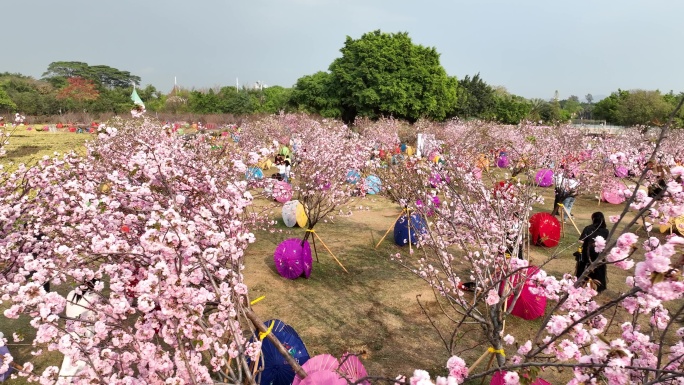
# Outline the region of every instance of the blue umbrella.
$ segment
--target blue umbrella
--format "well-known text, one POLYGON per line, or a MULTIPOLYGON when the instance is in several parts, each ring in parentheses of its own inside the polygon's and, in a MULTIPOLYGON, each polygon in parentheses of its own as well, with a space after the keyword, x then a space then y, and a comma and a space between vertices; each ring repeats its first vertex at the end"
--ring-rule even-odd
POLYGON ((374 175, 369 175, 366 179, 366 184, 367 194, 375 194, 379 193, 382 187, 382 183, 379 177, 378 177, 374 175))
MULTIPOLYGON (((403 246, 409 243, 409 221, 407 215, 403 214, 396 222, 394 228, 394 240, 397 245, 403 246)), ((420 235, 426 233, 427 229, 427 225, 422 216, 418 213, 413 213, 410 217, 410 240, 411 244, 415 244, 418 242, 420 235)))
POLYGON ((260 168, 256 167, 249 167, 246 173, 246 178, 248 181, 251 180, 260 180, 264 178, 264 176, 263 172, 260 168))
POLYGON ((361 176, 358 171, 354 170, 349 170, 347 173, 346 178, 346 182, 350 184, 356 184, 361 178, 361 176))
MULTIPOLYGON (((260 385, 289 385, 293 382, 295 375, 294 371, 270 340, 264 337, 261 353, 264 361, 264 366, 261 374, 260 385)), ((295 330, 290 326, 279 320, 271 320, 265 322, 265 326, 269 327, 272 321, 274 324, 271 332, 280 342, 294 359, 301 365, 305 363, 310 357, 303 342, 295 330)))
MULTIPOLYGON (((11 374, 14 370, 12 366, 9 366, 9 369, 5 372, 1 374, 0 375, 0 382, 3 382, 9 379, 11 374)), ((3 356, 10 353, 6 345, 0 347, 0 356, 3 356)))

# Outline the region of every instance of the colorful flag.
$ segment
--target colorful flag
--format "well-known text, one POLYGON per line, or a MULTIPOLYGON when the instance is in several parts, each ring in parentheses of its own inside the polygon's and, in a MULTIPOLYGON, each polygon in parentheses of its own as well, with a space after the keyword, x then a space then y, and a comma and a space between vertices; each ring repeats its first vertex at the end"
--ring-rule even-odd
POLYGON ((145 106, 143 102, 137 93, 137 92, 134 86, 131 96, 131 100, 135 103, 133 104, 137 105, 141 106, 144 110, 145 106))

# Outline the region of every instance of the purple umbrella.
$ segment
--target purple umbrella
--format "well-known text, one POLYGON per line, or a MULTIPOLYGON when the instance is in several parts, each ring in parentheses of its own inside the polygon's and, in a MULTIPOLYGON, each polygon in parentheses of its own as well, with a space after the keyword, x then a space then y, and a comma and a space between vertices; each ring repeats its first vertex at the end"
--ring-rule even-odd
POLYGON ((542 169, 537 172, 535 176, 535 182, 538 186, 543 187, 548 187, 552 185, 553 185, 553 176, 554 174, 552 170, 548 169, 542 169))
POLYGON ((311 249, 307 240, 302 247, 302 240, 298 238, 290 238, 280 243, 277 247, 274 253, 274 260, 278 273, 282 276, 288 279, 295 279, 299 277, 304 273, 306 278, 310 277, 312 262, 311 249))
POLYGON ((501 168, 505 168, 508 167, 510 162, 509 161, 508 157, 505 155, 501 155, 497 160, 497 167, 501 168))

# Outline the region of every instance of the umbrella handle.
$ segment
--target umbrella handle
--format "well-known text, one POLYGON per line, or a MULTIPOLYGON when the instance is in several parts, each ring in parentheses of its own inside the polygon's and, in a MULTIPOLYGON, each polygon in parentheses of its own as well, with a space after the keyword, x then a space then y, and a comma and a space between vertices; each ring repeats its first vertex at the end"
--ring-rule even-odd
MULTIPOLYGON (((278 351, 288 363, 299 377, 303 379, 307 377, 307 373, 303 369, 297 362, 289 353, 273 333, 269 333, 266 337, 271 341, 278 351)), ((261 332, 266 332, 267 328, 263 324, 259 317, 249 308, 243 308, 245 314, 255 327, 255 328, 261 332)))

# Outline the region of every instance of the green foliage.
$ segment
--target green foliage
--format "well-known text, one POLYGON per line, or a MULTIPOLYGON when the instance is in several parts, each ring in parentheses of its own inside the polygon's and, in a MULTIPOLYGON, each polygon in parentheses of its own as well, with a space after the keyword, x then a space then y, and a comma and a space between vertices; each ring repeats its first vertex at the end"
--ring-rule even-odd
POLYGON ((8 111, 16 110, 17 106, 10 98, 8 94, 6 92, 1 86, 0 88, 0 110, 10 112, 8 111))
POLYGON ((439 55, 435 49, 413 44, 407 33, 387 34, 378 30, 364 35, 358 40, 347 37, 344 47, 340 50, 343 56, 335 60, 329 67, 332 76, 331 87, 339 99, 339 106, 346 121, 352 121, 358 116, 377 118, 384 116, 392 116, 413 122, 422 117, 443 120, 455 109, 457 97, 456 93, 457 79, 448 76, 439 62, 439 55))
POLYGON ((289 103, 292 95, 292 89, 286 88, 279 86, 272 86, 259 91, 263 93, 263 100, 259 109, 260 112, 270 114, 274 114, 283 111, 288 112, 290 109, 289 103))
POLYGON ((507 94, 509 95, 497 95, 494 99, 495 109, 494 107, 496 120, 505 124, 517 124, 528 118, 532 109, 532 105, 525 98, 515 95, 507 94))
POLYGON ((64 80, 74 77, 78 77, 94 81, 99 87, 111 89, 114 88, 125 88, 129 87, 133 84, 139 85, 141 79, 127 71, 122 71, 115 68, 104 65, 99 65, 91 66, 83 62, 75 62, 59 61, 50 63, 47 70, 42 76, 46 79, 50 79, 56 85, 63 84, 64 80))
POLYGON ((309 113, 317 114, 329 118, 337 118, 341 117, 341 109, 339 108, 340 102, 332 88, 332 74, 320 71, 312 75, 305 76, 299 79, 292 90, 290 100, 293 105, 300 110, 309 113))
POLYGON ((475 118, 486 119, 491 118, 499 108, 495 99, 495 93, 493 88, 483 81, 478 73, 471 78, 468 74, 462 80, 458 81, 458 99, 455 111, 455 115, 464 118, 475 118))
POLYGON ((619 124, 618 112, 617 111, 619 105, 629 92, 618 89, 618 91, 611 93, 611 95, 596 103, 593 109, 593 115, 595 119, 602 119, 611 124, 619 124))
POLYGON ((665 123, 672 109, 669 103, 664 99, 659 91, 634 90, 627 93, 621 100, 617 107, 617 118, 618 124, 626 126, 645 125, 661 125, 665 123))

